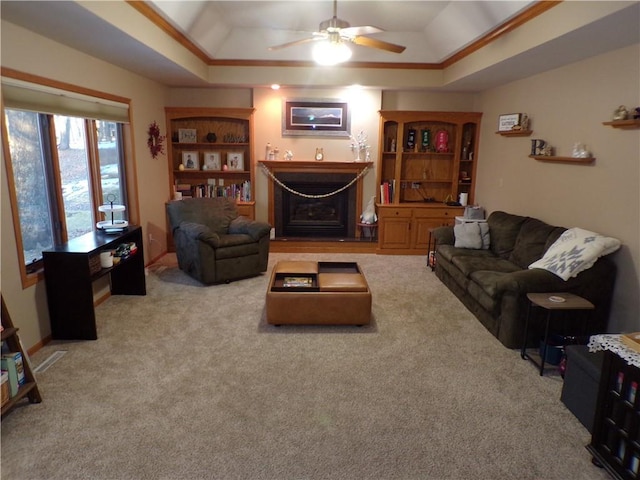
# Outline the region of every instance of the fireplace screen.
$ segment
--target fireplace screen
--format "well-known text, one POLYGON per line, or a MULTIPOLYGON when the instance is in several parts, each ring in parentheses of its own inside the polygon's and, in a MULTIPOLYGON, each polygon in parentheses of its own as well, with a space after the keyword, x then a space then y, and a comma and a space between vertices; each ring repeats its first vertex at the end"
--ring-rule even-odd
POLYGON ((355 186, 332 195, 322 196, 328 193, 337 191, 350 181, 354 177, 340 178, 340 182, 333 178, 321 178, 323 175, 305 175, 304 182, 299 178, 290 178, 284 183, 293 191, 311 196, 311 198, 294 194, 283 188, 278 188, 275 197, 274 207, 275 213, 276 235, 288 237, 315 237, 319 238, 328 237, 346 237, 353 236, 355 230, 353 218, 355 207, 355 186))

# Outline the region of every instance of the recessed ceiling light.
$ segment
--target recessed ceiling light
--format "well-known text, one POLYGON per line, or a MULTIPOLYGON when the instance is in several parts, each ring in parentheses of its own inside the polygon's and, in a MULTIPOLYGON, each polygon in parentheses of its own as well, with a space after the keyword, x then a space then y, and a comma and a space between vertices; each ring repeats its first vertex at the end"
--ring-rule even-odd
POLYGON ((280 89, 280 85, 278 84, 272 84, 271 87, 272 90, 278 90, 280 89))

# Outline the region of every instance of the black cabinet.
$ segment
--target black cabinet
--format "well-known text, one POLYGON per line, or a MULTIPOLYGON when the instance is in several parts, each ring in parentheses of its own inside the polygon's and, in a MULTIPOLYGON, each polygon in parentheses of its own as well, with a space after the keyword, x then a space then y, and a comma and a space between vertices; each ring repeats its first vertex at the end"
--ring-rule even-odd
POLYGON ((95 280, 106 275, 110 275, 111 293, 115 295, 146 295, 142 230, 141 226, 129 226, 126 231, 116 234, 107 234, 101 231, 95 231, 74 239, 65 244, 43 252, 45 280, 52 335, 53 339, 80 339, 93 340, 97 339, 92 284, 95 280), (104 251, 115 250, 119 245, 134 242, 138 250, 112 267, 99 269, 99 254, 104 251))
POLYGON ((600 387, 591 443, 587 448, 593 456, 594 463, 601 465, 616 479, 640 479, 640 391, 640 369, 628 363, 618 355, 610 351, 606 351, 600 383, 600 387))

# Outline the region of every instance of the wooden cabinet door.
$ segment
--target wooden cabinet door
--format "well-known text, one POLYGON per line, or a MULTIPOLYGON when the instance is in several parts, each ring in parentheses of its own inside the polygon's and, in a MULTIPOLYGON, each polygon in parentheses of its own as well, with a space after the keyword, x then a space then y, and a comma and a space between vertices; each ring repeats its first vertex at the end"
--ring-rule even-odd
POLYGON ((411 218, 403 217, 392 217, 388 218, 383 218, 380 223, 380 246, 384 249, 403 249, 410 248, 411 242, 411 218))
POLYGON ((416 209, 414 212, 414 221, 415 239, 414 248, 422 252, 428 251, 429 245, 429 230, 442 226, 454 225, 456 215, 461 215, 462 209, 442 208, 430 208, 428 209, 416 209))
POLYGON ((239 215, 247 217, 252 220, 255 220, 255 215, 254 208, 255 202, 250 202, 252 203, 238 203, 236 204, 237 210, 239 215))
POLYGON ((379 208, 379 246, 383 249, 408 249, 411 245, 411 228, 412 214, 411 209, 403 208, 379 208))
POLYGON ((423 253, 428 251, 430 234, 429 230, 443 225, 443 219, 439 218, 415 218, 415 227, 416 235, 414 248, 421 251, 419 253, 423 253))

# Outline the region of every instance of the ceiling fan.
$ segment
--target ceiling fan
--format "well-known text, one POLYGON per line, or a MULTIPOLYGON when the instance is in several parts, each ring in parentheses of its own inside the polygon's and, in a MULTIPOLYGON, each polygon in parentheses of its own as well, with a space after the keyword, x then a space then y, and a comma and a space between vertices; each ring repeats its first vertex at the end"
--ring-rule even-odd
POLYGON ((270 47, 269 50, 276 50, 310 42, 321 42, 325 45, 333 47, 342 47, 349 52, 347 58, 341 61, 348 59, 350 52, 345 43, 352 43, 363 46, 396 53, 402 53, 406 47, 399 45, 368 37, 367 35, 383 32, 385 30, 372 26, 361 26, 351 27, 349 23, 337 17, 337 0, 334 0, 333 9, 333 17, 320 23, 318 31, 311 34, 311 37, 290 42, 270 47))

